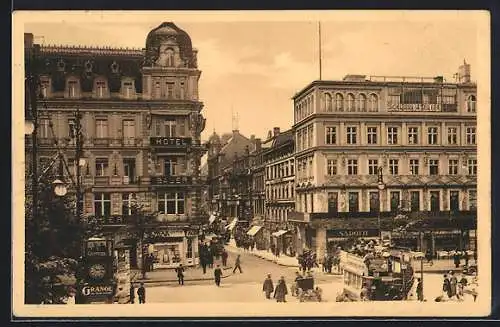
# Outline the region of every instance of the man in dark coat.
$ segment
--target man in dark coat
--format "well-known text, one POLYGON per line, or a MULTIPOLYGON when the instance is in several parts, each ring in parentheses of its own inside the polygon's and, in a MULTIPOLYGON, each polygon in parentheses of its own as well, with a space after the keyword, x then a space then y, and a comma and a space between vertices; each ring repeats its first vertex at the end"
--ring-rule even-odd
POLYGON ((146 303, 146 292, 144 286, 144 282, 143 284, 141 281, 140 286, 137 291, 137 294, 139 299, 139 303, 142 304, 146 303))
POLYGON ((129 303, 134 304, 135 296, 135 288, 133 282, 131 282, 130 285, 130 298, 129 303))
POLYGON ((242 273, 241 264, 240 254, 238 254, 236 259, 235 261, 235 265, 233 271, 233 275, 236 271, 236 269, 239 269, 240 273, 242 273))
POLYGON ((184 285, 184 268, 181 263, 175 270, 176 271, 179 285, 184 285))
POLYGON ((226 267, 227 265, 228 254, 226 250, 224 248, 221 255, 222 259, 222 263, 223 267, 226 267))
POLYGON ((266 298, 269 299, 271 294, 274 290, 274 288, 273 283, 271 278, 271 274, 268 274, 263 284, 263 292, 265 292, 266 298))
POLYGON ((419 301, 424 301, 423 294, 423 286, 422 282, 420 278, 418 278, 417 289, 416 287, 417 299, 419 301))
POLYGON ((222 275, 222 271, 219 264, 216 268, 214 271, 214 275, 215 283, 217 286, 220 286, 221 279, 222 275))
POLYGON ((277 285, 275 290, 274 297, 274 299, 275 297, 277 302, 286 302, 286 296, 288 292, 287 287, 285 283, 284 276, 281 276, 281 277, 277 285))
POLYGON ((454 255, 453 256, 454 263, 456 268, 458 268, 460 264, 460 255, 458 251, 455 251, 454 255))
POLYGON ((449 277, 445 274, 443 277, 443 292, 446 293, 449 298, 451 298, 452 297, 450 281, 448 278, 449 277))
POLYGON ((149 256, 149 271, 153 271, 154 269, 154 259, 155 259, 153 254, 152 252, 149 256))

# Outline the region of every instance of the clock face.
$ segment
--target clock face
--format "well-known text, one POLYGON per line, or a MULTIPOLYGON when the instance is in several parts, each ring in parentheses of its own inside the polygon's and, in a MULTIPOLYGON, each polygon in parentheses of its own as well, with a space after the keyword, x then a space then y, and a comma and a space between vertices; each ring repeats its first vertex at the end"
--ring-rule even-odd
POLYGON ((106 271, 105 267, 101 264, 95 264, 91 266, 90 265, 89 272, 90 277, 94 278, 95 279, 102 279, 105 275, 106 271))

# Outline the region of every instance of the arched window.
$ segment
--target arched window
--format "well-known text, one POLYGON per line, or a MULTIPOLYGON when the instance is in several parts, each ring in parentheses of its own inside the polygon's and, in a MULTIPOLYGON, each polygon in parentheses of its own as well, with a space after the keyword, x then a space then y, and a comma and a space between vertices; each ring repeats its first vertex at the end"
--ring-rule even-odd
POLYGON ((355 111, 355 99, 353 94, 349 93, 347 96, 347 111, 355 111))
POLYGON ((343 98, 342 94, 338 93, 335 96, 335 110, 338 111, 343 111, 343 98))
POLYGON ((378 111, 378 98, 376 94, 370 94, 369 99, 369 111, 374 112, 378 111))
POLYGON ((467 112, 476 112, 476 96, 472 95, 470 95, 467 99, 467 112))
POLYGON ((166 66, 169 67, 173 67, 174 65, 174 51, 171 49, 167 49, 166 52, 166 66))
POLYGON ((331 97, 330 93, 325 93, 325 110, 330 112, 331 110, 332 112, 332 95, 331 97))
POLYGON ((365 94, 360 94, 359 97, 359 111, 365 112, 366 111, 367 103, 367 98, 365 94))

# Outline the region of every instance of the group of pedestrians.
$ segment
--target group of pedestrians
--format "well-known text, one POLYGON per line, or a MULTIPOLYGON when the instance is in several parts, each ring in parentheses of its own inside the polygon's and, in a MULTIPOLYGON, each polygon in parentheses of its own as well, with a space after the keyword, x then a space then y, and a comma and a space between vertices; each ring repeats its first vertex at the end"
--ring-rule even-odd
MULTIPOLYGON (((137 290, 137 294, 139 302, 139 304, 145 304, 146 302, 146 291, 144 285, 141 281, 140 286, 137 290)), ((130 297, 129 302, 130 304, 134 304, 135 302, 135 298, 136 292, 135 287, 133 282, 131 282, 130 287, 130 297)))
POLYGON ((284 276, 281 276, 275 288, 270 274, 269 273, 264 281, 262 291, 265 293, 266 299, 271 299, 271 295, 274 291, 273 299, 276 299, 277 302, 286 302, 286 295, 288 294, 288 290, 285 281, 284 276))
POLYGON ((305 273, 306 271, 310 271, 313 267, 319 267, 317 260, 316 253, 310 250, 308 250, 303 252, 303 254, 298 255, 297 259, 299 264, 299 268, 305 273))
MULTIPOLYGON (((452 299, 456 297, 457 300, 462 301, 464 296, 464 289, 468 286, 469 282, 465 276, 462 276, 459 281, 457 277, 453 271, 451 271, 443 276, 443 296, 438 297, 435 301, 439 301, 444 300, 445 295, 448 299, 452 299)), ((473 292, 470 293, 474 296, 474 301, 476 301, 477 293, 473 292)))

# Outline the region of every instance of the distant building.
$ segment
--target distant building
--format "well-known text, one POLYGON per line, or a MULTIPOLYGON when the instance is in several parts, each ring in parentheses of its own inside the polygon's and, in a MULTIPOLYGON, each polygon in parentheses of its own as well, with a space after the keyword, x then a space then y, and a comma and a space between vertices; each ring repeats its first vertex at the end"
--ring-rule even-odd
POLYGON ((293 241, 293 231, 292 226, 288 224, 288 213, 295 210, 295 192, 294 138, 293 131, 290 130, 280 133, 280 127, 274 127, 268 138, 264 143, 263 158, 265 165, 265 187, 266 197, 265 234, 269 240, 269 244, 274 244, 283 253, 294 256, 296 251, 293 241))
MULTIPOLYGON (((200 213, 201 204, 200 159, 204 152, 199 135, 204 130, 205 120, 201 113, 203 105, 198 96, 198 83, 201 73, 197 65, 197 50, 193 48, 189 35, 170 21, 151 30, 147 36, 145 49, 131 49, 100 47, 41 45, 34 61, 27 63, 38 70, 42 98, 38 103, 39 118, 38 149, 41 167, 45 167, 58 148, 62 148, 72 171, 76 171, 74 140, 70 137, 76 123, 75 112, 78 107, 82 116, 85 165, 82 170, 82 182, 84 190, 83 214, 99 217, 104 225, 114 226, 127 224, 132 201, 136 199, 150 213, 155 213, 160 224, 152 230, 147 230, 145 242, 157 258, 158 266, 197 265, 197 244, 198 230, 203 218, 200 213)), ((141 244, 136 236, 122 241, 132 246, 131 266, 140 266, 141 244)), ((31 152, 32 146, 28 137, 25 151, 31 152)), ((25 36, 28 44, 32 43, 33 36, 29 34, 25 36)))
POLYGON ((320 256, 331 246, 339 245, 353 235, 367 238, 390 237, 397 244, 424 251, 453 250, 457 248, 475 249, 477 193, 477 169, 476 84, 470 80, 470 66, 465 63, 460 67, 456 83, 447 82, 442 78, 382 77, 358 75, 348 75, 341 81, 313 81, 294 96, 294 118, 296 181, 296 211, 287 216, 300 232, 294 236, 298 252, 306 248, 314 248, 320 256), (379 166, 382 180, 379 190, 379 166))

